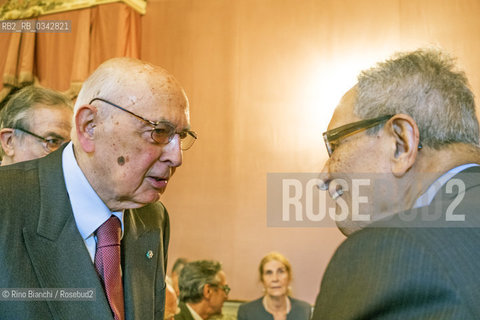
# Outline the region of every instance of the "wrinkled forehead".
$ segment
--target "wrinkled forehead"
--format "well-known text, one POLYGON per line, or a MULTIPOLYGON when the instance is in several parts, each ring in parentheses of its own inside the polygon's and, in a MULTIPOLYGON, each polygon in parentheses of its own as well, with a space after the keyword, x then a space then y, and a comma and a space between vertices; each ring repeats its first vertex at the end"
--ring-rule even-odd
POLYGON ((67 106, 63 105, 50 105, 42 103, 35 103, 28 109, 26 111, 24 118, 24 124, 28 126, 32 127, 39 123, 53 124, 60 125, 71 126, 72 120, 73 110, 67 106))
POLYGON ((275 270, 279 268, 282 268, 287 269, 286 265, 281 261, 277 259, 271 259, 264 264, 263 268, 263 272, 267 271, 268 270, 275 270))

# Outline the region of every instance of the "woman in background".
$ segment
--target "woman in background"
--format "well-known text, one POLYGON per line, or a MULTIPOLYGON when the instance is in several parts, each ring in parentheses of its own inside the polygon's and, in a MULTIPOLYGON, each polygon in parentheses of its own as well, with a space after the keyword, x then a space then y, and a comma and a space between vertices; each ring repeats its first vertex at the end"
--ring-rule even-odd
POLYGON ((290 295, 289 285, 292 279, 291 265, 285 256, 276 252, 271 252, 262 259, 259 266, 259 270, 260 280, 264 287, 264 291, 265 295, 261 298, 247 303, 240 306, 238 310, 238 320, 308 320, 311 316, 311 306, 306 302, 292 298, 290 295))

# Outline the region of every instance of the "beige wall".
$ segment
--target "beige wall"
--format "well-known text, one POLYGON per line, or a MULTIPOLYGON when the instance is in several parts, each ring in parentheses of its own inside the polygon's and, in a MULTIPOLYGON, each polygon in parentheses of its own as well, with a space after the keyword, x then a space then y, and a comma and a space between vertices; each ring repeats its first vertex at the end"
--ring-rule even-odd
POLYGON ((476 95, 480 93, 480 41, 480 1, 474 0, 249 0, 149 0, 146 14, 143 18, 142 58, 163 66, 175 74, 185 87, 191 103, 192 128, 200 134, 197 144, 184 154, 184 165, 177 172, 163 199, 170 212, 172 229, 169 267, 175 258, 183 256, 193 259, 212 258, 222 261, 232 288, 230 299, 252 299, 261 295, 256 269, 260 258, 271 250, 281 251, 292 261, 295 278, 293 287, 294 295, 313 304, 326 264, 343 237, 335 228, 270 228, 266 226, 266 175, 270 172, 318 172, 327 157, 321 135, 326 128, 334 107, 344 91, 354 84, 357 72, 399 50, 408 50, 423 46, 439 46, 458 57, 460 65, 466 70, 476 95))

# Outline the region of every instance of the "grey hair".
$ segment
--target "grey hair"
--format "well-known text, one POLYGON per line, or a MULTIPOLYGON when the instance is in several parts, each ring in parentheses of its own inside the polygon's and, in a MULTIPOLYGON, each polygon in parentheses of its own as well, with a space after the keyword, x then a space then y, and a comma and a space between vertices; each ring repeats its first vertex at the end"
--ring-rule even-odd
POLYGON ((217 275, 222 269, 220 262, 211 260, 200 260, 192 262, 186 264, 181 272, 179 279, 180 301, 185 302, 190 302, 195 303, 200 302, 203 298, 203 289, 206 284, 211 284, 215 285, 220 283, 217 275))
MULTIPOLYGON (((471 144, 477 146, 479 141, 479 126, 475 111, 474 95, 470 89, 464 72, 455 70, 455 60, 446 54, 434 49, 421 49, 413 52, 400 53, 373 68, 364 71, 358 76, 357 93, 357 98, 354 109, 354 114, 363 119, 379 117, 383 115, 403 113, 412 117, 419 127, 421 145, 438 149, 445 145, 456 142, 471 144)), ((378 127, 369 132, 375 132, 378 127)))
MULTIPOLYGON (((56 106, 73 110, 72 101, 62 94, 50 89, 32 86, 27 86, 18 91, 10 97, 4 108, 0 112, 0 130, 4 128, 15 128, 20 127, 30 131, 30 111, 37 104, 43 104, 49 106, 56 106)), ((0 147, 0 156, 4 156, 4 151, 0 147)), ((15 132, 15 134, 21 135, 22 133, 15 132)))

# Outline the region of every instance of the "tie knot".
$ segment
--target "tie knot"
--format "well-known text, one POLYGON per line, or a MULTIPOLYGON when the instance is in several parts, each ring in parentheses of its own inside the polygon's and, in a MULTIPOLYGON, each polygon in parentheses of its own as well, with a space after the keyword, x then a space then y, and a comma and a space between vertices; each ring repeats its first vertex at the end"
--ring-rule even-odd
POLYGON ((116 245, 120 245, 121 231, 121 225, 120 220, 115 216, 113 215, 99 227, 96 232, 97 240, 97 248, 100 247, 116 245))

